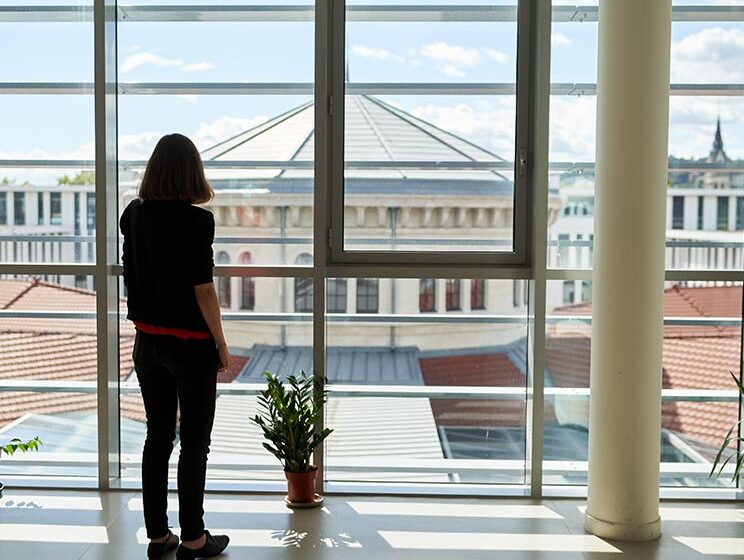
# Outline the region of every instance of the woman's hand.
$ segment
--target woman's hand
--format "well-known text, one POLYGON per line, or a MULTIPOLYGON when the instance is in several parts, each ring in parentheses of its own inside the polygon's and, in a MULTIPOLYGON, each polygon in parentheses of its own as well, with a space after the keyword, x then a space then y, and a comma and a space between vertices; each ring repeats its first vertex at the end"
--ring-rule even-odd
POLYGON ((225 372, 232 364, 232 358, 228 350, 228 347, 226 343, 218 344, 218 352, 220 364, 218 371, 225 372))

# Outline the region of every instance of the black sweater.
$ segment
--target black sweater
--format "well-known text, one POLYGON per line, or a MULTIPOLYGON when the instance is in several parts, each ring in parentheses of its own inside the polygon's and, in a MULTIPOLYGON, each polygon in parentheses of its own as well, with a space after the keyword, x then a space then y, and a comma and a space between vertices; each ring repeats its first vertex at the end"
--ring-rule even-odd
POLYGON ((128 319, 162 327, 168 327, 205 332, 209 330, 198 305, 193 286, 212 282, 213 262, 214 217, 210 211, 181 202, 145 201, 138 198, 133 200, 122 213, 120 225, 124 239, 123 254, 124 281, 128 294, 128 319))

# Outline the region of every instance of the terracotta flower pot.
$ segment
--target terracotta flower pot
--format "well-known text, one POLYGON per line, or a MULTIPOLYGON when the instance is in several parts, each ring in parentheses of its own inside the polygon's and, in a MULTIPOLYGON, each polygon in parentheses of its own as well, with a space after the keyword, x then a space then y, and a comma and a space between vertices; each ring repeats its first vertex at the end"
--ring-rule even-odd
POLYGON ((315 482, 317 467, 313 466, 306 472, 294 472, 284 471, 288 482, 288 498, 290 502, 299 503, 309 503, 314 501, 315 495, 315 482))

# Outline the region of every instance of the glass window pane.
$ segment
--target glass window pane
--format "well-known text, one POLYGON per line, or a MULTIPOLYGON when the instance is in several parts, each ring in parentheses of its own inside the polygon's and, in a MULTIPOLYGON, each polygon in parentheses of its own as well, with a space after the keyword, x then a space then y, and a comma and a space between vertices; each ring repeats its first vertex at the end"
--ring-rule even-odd
MULTIPOLYGON (((422 21, 413 10, 400 12, 385 21, 367 21, 352 17, 347 18, 347 55, 345 111, 344 195, 345 213, 343 243, 345 251, 373 251, 456 252, 471 251, 508 252, 513 251, 515 122, 515 96, 511 84, 516 83, 517 21, 483 22, 448 16, 472 2, 450 2, 432 7, 443 11, 440 21, 422 21), (376 84, 394 86, 394 93, 376 92, 376 84), (489 93, 486 84, 507 84, 497 93, 489 93), (438 93, 444 85, 448 93, 438 93)), ((392 9, 401 9, 411 2, 387 2, 392 9)), ((365 2, 348 1, 349 14, 365 2)))
MULTIPOLYGON (((421 314, 415 297, 421 286, 418 279, 379 278, 379 315, 333 314, 326 317, 327 348, 326 357, 328 385, 351 385, 360 392, 345 395, 331 394, 326 410, 326 426, 333 428, 326 450, 326 477, 330 484, 400 482, 442 484, 475 483, 522 483, 524 479, 525 434, 525 359, 527 348, 527 309, 514 310, 511 300, 511 281, 486 280, 486 314, 457 313, 421 314), (385 396, 364 394, 364 390, 375 391, 382 386, 397 389, 385 396), (437 397, 436 392, 449 391, 451 395, 437 397)), ((446 284, 448 279, 433 279, 425 285, 446 284)), ((470 281, 459 279, 463 286, 470 281)))
POLYGON ((37 21, 33 20, 40 14, 33 9, 49 10, 38 2, 25 3, 3 2, 3 6, 20 4, 26 14, 18 20, 4 18, 0 40, 0 75, 5 87, 0 90, 0 179, 0 262, 72 263, 92 261, 94 238, 76 228, 75 224, 85 217, 85 209, 75 205, 74 197, 93 189, 94 129, 93 68, 94 54, 92 0, 58 2, 69 6, 62 21, 56 21, 47 13, 37 21), (64 201, 59 220, 49 222, 49 196, 53 193, 62 195, 64 201), (25 84, 19 90, 13 87, 18 84, 25 84))
POLYGON ((0 281, 4 313, 26 312, 35 315, 31 317, 0 317, 0 381, 44 383, 48 385, 30 390, 0 389, 0 446, 17 437, 25 441, 39 436, 43 444, 38 452, 7 457, 4 453, 0 465, 0 475, 7 484, 10 477, 57 476, 73 478, 97 478, 97 373, 96 294, 93 288, 93 278, 89 276, 39 276, 4 275, 0 281), (73 466, 60 465, 59 459, 71 453, 78 454, 79 463, 73 466), (80 384, 80 391, 59 392, 60 383, 80 384))
MULTIPOLYGON (((258 427, 249 420, 258 412, 257 398, 256 394, 241 394, 240 389, 265 382, 262 375, 265 370, 282 376, 303 371, 312 372, 312 328, 311 317, 287 317, 286 311, 292 307, 292 293, 290 287, 298 279, 292 278, 241 277, 225 277, 233 292, 238 294, 242 281, 251 280, 255 289, 255 305, 253 310, 239 310, 236 301, 228 314, 223 311, 223 325, 233 364, 229 371, 218 373, 218 392, 214 425, 212 432, 207 481, 260 482, 269 484, 268 489, 279 491, 286 488, 283 471, 277 460, 262 447, 263 437, 258 427)), ((123 472, 124 480, 139 480, 141 476, 141 452, 145 429, 144 408, 131 358, 132 346, 123 344, 129 331, 122 330, 122 366, 125 378, 133 383, 120 397, 121 420, 126 423, 122 430, 122 451, 126 460, 123 472)), ((179 441, 171 458, 170 476, 175 481, 179 441)))
MULTIPOLYGON (((667 192, 667 236, 666 267, 678 269, 721 269, 738 270, 744 268, 744 222, 737 222, 736 199, 744 185, 744 145, 740 140, 744 131, 738 117, 744 109, 744 99, 734 90, 726 91, 726 86, 738 81, 732 70, 730 42, 742 32, 741 22, 706 21, 690 22, 675 21, 672 25, 671 78, 673 85, 697 84, 703 87, 716 86, 716 97, 678 90, 670 97, 669 172, 667 184, 658 186, 667 192)), ((593 223, 596 101, 594 93, 574 86, 575 95, 551 95, 550 132, 551 187, 548 265, 552 267, 591 268, 593 223)), ((551 78, 554 86, 596 83, 597 51, 597 23, 577 20, 573 22, 555 22, 552 29, 551 78)))
MULTIPOLYGON (((662 377, 662 448, 661 485, 728 487, 730 478, 708 478, 712 461, 729 428, 738 418, 738 401, 731 373, 740 376, 741 342, 741 322, 730 324, 727 319, 741 319, 742 286, 700 282, 668 282, 664 292, 664 327, 662 377), (705 391, 731 390, 732 399, 724 400, 705 391), (691 390, 692 395, 679 397, 669 391, 680 389, 691 390), (711 317, 723 318, 722 323, 710 322, 711 317)), ((588 429, 588 394, 590 371, 591 317, 592 308, 589 283, 583 283, 584 302, 562 305, 555 302, 569 281, 548 281, 548 310, 545 356, 546 363, 545 468, 547 484, 586 484, 585 462, 579 469, 567 467, 567 462, 583 462, 587 460, 588 429), (558 392, 566 388, 583 390, 570 394, 558 392)))
POLYGON ((206 2, 200 7, 207 12, 202 21, 175 21, 183 9, 177 1, 162 4, 162 17, 167 20, 170 6, 172 21, 135 21, 125 18, 118 22, 118 77, 125 85, 119 98, 119 176, 122 207, 135 197, 145 162, 161 135, 176 131, 191 137, 200 152, 216 196, 206 207, 214 213, 216 225, 215 252, 225 251, 233 264, 245 250, 252 254, 252 265, 292 265, 300 253, 312 254, 313 210, 314 110, 313 106, 314 52, 314 3, 304 0, 287 10, 286 2, 258 2, 248 0, 229 3, 237 9, 254 8, 249 18, 245 13, 232 16, 206 2), (135 84, 154 82, 180 86, 180 93, 170 93, 165 87, 143 96, 135 84))

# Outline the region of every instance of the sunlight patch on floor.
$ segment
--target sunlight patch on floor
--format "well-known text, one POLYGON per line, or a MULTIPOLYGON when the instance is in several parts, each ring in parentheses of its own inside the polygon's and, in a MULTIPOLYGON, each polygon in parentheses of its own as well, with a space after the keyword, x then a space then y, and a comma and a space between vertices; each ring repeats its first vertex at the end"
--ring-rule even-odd
POLYGON ((109 544, 109 539, 106 527, 100 526, 87 526, 40 524, 10 524, 0 523, 0 541, 8 541, 56 543, 72 543, 109 544))
MULTIPOLYGON (((744 522, 744 510, 702 507, 660 507, 659 511, 662 521, 703 522, 721 522, 725 523, 744 522)), ((586 511, 586 505, 581 505, 576 508, 584 515, 586 511)))
POLYGON ((674 537, 674 539, 683 544, 704 555, 729 555, 733 556, 740 555, 744 555, 744 538, 706 537, 674 537))
POLYGON ((422 516, 455 517, 502 518, 553 519, 564 519, 561 515, 542 505, 502 505, 480 504, 460 504, 427 502, 423 503, 407 502, 383 502, 351 501, 347 504, 359 514, 364 515, 397 516, 422 516))
POLYGON ((395 549, 446 550, 529 551, 572 552, 613 552, 620 553, 620 550, 599 538, 591 535, 529 534, 499 533, 424 532, 404 531, 379 531, 380 536, 384 539, 395 549))

